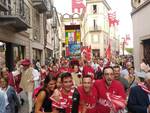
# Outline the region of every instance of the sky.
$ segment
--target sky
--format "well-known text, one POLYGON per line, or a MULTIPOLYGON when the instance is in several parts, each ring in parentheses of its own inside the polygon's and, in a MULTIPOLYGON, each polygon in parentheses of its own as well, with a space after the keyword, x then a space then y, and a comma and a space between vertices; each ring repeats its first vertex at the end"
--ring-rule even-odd
MULTIPOLYGON (((120 39, 123 39, 121 38, 126 36, 126 34, 130 34, 131 39, 132 40, 128 41, 128 45, 126 46, 131 47, 133 47, 133 42, 132 44, 133 40, 132 27, 132 22, 130 13, 131 13, 132 10, 131 5, 131 0, 106 0, 114 12, 115 11, 116 11, 117 17, 119 20, 119 24, 118 28, 120 36, 120 39)), ((67 13, 71 13, 71 0, 54 0, 54 5, 59 13, 63 13, 61 14, 67 13)))

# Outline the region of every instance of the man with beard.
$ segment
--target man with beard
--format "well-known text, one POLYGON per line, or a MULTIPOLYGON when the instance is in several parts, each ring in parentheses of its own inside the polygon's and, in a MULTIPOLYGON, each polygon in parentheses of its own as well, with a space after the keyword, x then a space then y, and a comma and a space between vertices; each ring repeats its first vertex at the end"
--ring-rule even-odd
POLYGON ((125 78, 121 77, 120 72, 120 67, 119 66, 115 66, 113 67, 114 71, 114 76, 115 80, 117 80, 121 82, 124 87, 125 91, 127 91, 129 87, 129 83, 128 82, 125 78))
POLYGON ((31 65, 31 63, 29 59, 24 59, 21 63, 22 66, 23 64, 23 70, 21 79, 20 84, 20 86, 23 90, 27 96, 27 101, 29 104, 29 113, 31 112, 32 108, 32 102, 33 104, 32 99, 32 94, 34 89, 33 74, 33 68, 29 65, 31 65))
POLYGON ((103 70, 103 79, 99 80, 98 79, 95 83, 95 86, 98 92, 98 113, 116 113, 125 108, 125 101, 126 97, 124 89, 122 85, 119 81, 114 80, 114 73, 113 68, 109 66, 110 67, 105 67, 103 70))

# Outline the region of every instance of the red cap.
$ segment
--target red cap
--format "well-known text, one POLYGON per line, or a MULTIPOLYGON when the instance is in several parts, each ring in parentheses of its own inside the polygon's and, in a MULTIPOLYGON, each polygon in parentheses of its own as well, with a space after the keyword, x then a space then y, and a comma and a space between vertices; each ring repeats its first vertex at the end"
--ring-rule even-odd
POLYGON ((30 60, 28 59, 24 59, 21 63, 21 65, 26 66, 30 65, 30 60))

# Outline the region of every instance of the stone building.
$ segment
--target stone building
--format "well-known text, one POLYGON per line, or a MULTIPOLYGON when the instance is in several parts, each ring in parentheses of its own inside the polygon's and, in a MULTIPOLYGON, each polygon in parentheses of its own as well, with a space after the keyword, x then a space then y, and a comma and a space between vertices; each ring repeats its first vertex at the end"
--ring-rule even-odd
POLYGON ((135 67, 139 72, 140 68, 140 64, 143 58, 146 60, 149 65, 150 65, 150 30, 149 32, 150 26, 150 21, 149 23, 150 17, 149 13, 150 11, 150 0, 132 0, 132 4, 133 10, 131 14, 133 23, 133 38, 134 54, 134 61, 135 67))
POLYGON ((1 49, 3 46, 3 49, 2 49, 5 53, 5 60, 6 66, 10 69, 8 70, 13 70, 14 66, 16 62, 17 61, 24 58, 28 58, 32 61, 36 61, 38 59, 40 60, 42 64, 45 62, 45 54, 44 50, 46 41, 45 39, 47 35, 46 34, 46 21, 47 19, 52 17, 51 13, 52 9, 52 4, 51 0, 0 0, 0 41, 2 44, 1 49))

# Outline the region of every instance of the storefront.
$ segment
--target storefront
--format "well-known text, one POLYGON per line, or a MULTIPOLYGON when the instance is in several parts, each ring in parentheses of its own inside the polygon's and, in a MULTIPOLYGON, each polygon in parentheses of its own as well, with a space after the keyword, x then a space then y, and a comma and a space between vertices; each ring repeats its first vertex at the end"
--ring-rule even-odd
POLYGON ((144 53, 144 58, 149 65, 150 65, 150 39, 145 40, 143 41, 143 45, 144 49, 143 47, 144 51, 143 49, 144 53))
POLYGON ((32 50, 33 56, 33 63, 35 63, 38 59, 41 63, 42 55, 42 50, 33 48, 32 50))
POLYGON ((45 51, 45 64, 48 65, 50 63, 51 59, 53 56, 53 51, 50 49, 46 48, 45 51))
POLYGON ((20 45, 15 44, 8 42, 0 42, 0 67, 4 67, 6 64, 6 68, 7 66, 11 72, 15 67, 15 64, 20 60, 24 58, 25 54, 25 47, 20 45))

